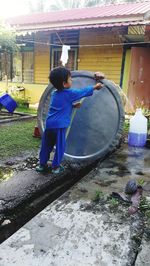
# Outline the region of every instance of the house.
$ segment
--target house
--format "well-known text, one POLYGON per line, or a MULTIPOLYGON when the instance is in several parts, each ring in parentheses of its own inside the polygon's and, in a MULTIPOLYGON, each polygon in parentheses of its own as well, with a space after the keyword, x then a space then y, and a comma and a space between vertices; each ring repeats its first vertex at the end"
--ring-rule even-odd
MULTIPOLYGON (((13 55, 10 59, 8 67, 9 77, 9 85, 16 84, 24 87, 26 96, 31 97, 32 104, 38 102, 40 97, 47 85, 49 72, 51 68, 60 65, 60 58, 63 44, 71 45, 68 62, 66 66, 71 70, 76 70, 103 71, 108 79, 112 80, 117 84, 121 86, 123 90, 129 97, 133 106, 138 101, 144 103, 145 107, 150 108, 150 77, 149 73, 150 57, 150 2, 144 2, 142 3, 128 3, 78 9, 40 13, 11 18, 7 21, 11 26, 15 27, 18 34, 17 41, 20 46, 20 52, 13 55)), ((3 55, 1 54, 0 74, 3 72, 3 55)), ((4 84, 4 76, 1 74, 0 79, 0 89, 4 84)))

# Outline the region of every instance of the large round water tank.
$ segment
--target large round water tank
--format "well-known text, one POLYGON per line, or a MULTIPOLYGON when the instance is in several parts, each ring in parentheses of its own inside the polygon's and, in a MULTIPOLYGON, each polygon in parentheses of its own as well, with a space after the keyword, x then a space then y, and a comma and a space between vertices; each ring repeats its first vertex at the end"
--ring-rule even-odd
MULTIPOLYGON (((84 98, 84 99, 80 108, 73 111, 73 117, 71 126, 68 131, 66 148, 65 157, 67 159, 83 161, 84 160, 94 160, 99 159, 103 157, 110 152, 114 150, 119 143, 122 135, 124 120, 124 112, 121 98, 117 88, 114 83, 106 79, 100 80, 104 84, 104 88, 99 91, 94 91, 94 94, 90 97, 84 98)), ((48 111, 51 94, 51 92, 55 89, 50 83, 42 95, 39 103, 38 114, 38 126, 41 134, 43 133, 45 122, 46 116, 48 111)), ((93 85, 96 83, 93 72, 83 71, 73 71, 71 75, 73 81, 72 88, 82 88, 86 86, 93 85)))

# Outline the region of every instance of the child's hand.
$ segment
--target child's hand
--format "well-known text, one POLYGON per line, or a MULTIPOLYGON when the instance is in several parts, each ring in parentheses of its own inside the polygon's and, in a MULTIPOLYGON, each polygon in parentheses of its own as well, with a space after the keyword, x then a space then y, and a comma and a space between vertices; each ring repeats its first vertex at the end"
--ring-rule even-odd
POLYGON ((74 103, 72 104, 74 108, 80 108, 81 107, 81 103, 79 102, 74 103))
POLYGON ((99 90, 105 86, 101 83, 97 83, 94 87, 94 90, 99 90))
POLYGON ((95 72, 94 75, 95 80, 98 80, 106 78, 105 77, 104 73, 100 72, 95 72))

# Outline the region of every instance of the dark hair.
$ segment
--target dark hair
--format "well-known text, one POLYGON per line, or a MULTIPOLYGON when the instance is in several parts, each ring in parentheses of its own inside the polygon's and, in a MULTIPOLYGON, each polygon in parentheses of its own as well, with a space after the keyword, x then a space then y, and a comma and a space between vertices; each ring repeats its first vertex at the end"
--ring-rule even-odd
POLYGON ((52 84, 57 90, 61 90, 65 87, 63 87, 63 82, 67 82, 68 78, 69 77, 71 76, 71 72, 67 69, 64 67, 56 67, 58 68, 54 68, 53 71, 52 69, 49 75, 49 80, 52 84))

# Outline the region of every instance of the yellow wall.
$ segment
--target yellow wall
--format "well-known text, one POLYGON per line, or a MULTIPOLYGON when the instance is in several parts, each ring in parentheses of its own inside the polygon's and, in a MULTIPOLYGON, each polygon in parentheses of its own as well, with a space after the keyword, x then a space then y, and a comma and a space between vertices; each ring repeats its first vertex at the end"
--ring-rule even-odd
POLYGON ((96 47, 80 47, 78 57, 78 68, 79 70, 100 71, 104 72, 107 78, 114 81, 115 83, 119 84, 120 82, 120 78, 122 59, 122 46, 111 46, 113 45, 106 46, 105 44, 119 43, 120 41, 118 36, 117 38, 117 33, 105 32, 100 33, 100 30, 94 29, 90 30, 82 30, 80 33, 80 44, 85 45, 85 44, 92 45, 99 44, 102 46, 96 47))
MULTIPOLYGON (((13 83, 9 82, 8 84, 8 88, 7 89, 6 82, 0 82, 0 93, 7 90, 11 95, 11 87, 14 87, 18 85, 23 86, 25 89, 25 97, 26 97, 30 99, 30 103, 33 104, 38 103, 43 92, 47 86, 49 82, 48 77, 50 69, 50 46, 46 45, 38 44, 36 44, 36 42, 40 42, 47 43, 49 40, 49 33, 48 35, 41 33, 43 34, 37 34, 35 38, 34 51, 34 84, 20 83, 13 83)), ((19 92, 20 97, 24 96, 24 92, 19 92)))
POLYGON ((128 49, 126 52, 125 61, 124 72, 123 77, 123 81, 122 88, 125 94, 127 95, 128 89, 128 85, 130 72, 131 60, 131 49, 128 49))
MULTIPOLYGON (((99 29, 95 29, 89 30, 83 29, 85 30, 81 30, 79 44, 87 45, 99 44, 103 46, 97 47, 80 47, 78 57, 78 70, 100 71, 104 72, 107 78, 119 84, 120 80, 121 67, 122 59, 122 46, 113 46, 111 45, 107 46, 103 44, 119 43, 121 41, 118 36, 120 35, 115 32, 104 31, 99 29)), ((35 35, 35 39, 34 52, 35 50, 34 59, 34 84, 22 84, 25 88, 25 96, 30 98, 32 104, 39 102, 39 100, 48 83, 48 78, 50 67, 50 46, 37 43, 35 42, 41 42, 45 43, 49 42, 50 38, 50 33, 38 33, 35 35)), ((5 83, 0 81, 0 91, 1 89, 5 90, 5 83)), ((15 83, 9 83, 9 86, 13 85, 14 87, 15 83)), ((19 83, 16 84, 19 85, 19 83)))
POLYGON ((48 45, 38 44, 41 42, 46 43, 49 41, 49 35, 45 35, 41 34, 40 35, 36 35, 35 40, 35 42, 39 42, 39 43, 35 43, 34 48, 34 79, 35 83, 48 83, 48 77, 50 69, 50 46, 48 45))
MULTIPOLYGON (((38 103, 40 98, 42 94, 46 88, 47 86, 47 84, 22 84, 22 85, 25 89, 25 98, 29 98, 30 99, 30 103, 33 104, 38 103)), ((6 83, 2 82, 0 82, 0 93, 5 92, 6 90, 6 83)), ((11 88, 14 87, 16 87, 14 86, 19 84, 17 83, 18 84, 12 83, 8 83, 8 89, 7 89, 9 94, 11 94, 11 88)), ((20 97, 24 97, 24 92, 18 92, 19 96, 20 97)), ((14 91, 15 93, 15 90, 14 91)))

